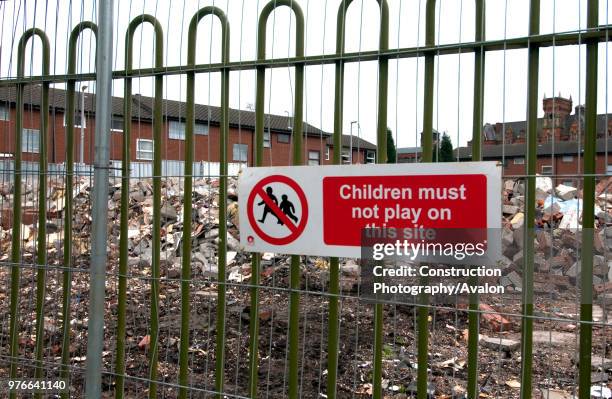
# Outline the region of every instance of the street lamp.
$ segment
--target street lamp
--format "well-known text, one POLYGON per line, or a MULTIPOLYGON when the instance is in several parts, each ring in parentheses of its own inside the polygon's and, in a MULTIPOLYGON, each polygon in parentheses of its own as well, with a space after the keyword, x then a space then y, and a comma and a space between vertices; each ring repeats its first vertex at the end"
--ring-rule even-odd
POLYGON ((80 135, 81 133, 80 142, 80 162, 83 166, 84 162, 84 133, 85 113, 84 109, 85 103, 85 92, 88 87, 87 85, 81 85, 81 99, 80 122, 80 135))
POLYGON ((353 150, 352 146, 353 128, 353 124, 358 124, 358 121, 351 121, 350 126, 350 133, 349 152, 349 163, 352 164, 353 162, 353 150))
POLYGON ((284 112, 287 114, 288 122, 287 121, 288 127, 289 128, 287 129, 292 130, 292 126, 290 124, 291 117, 289 111, 285 110, 284 112))

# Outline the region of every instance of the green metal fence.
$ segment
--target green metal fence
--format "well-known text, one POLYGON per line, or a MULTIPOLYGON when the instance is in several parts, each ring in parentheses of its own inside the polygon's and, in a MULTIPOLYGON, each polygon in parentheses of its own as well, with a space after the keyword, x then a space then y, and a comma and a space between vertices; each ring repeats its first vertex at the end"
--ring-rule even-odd
MULTIPOLYGON (((102 368, 102 389, 120 397, 287 397, 341 397, 358 396, 387 397, 386 346, 397 316, 388 321, 390 312, 397 312, 397 305, 371 304, 341 290, 340 259, 329 258, 329 280, 320 290, 309 288, 302 274, 305 259, 291 255, 286 285, 262 282, 262 254, 251 255, 251 279, 237 283, 228 281, 227 242, 228 159, 230 71, 256 70, 255 166, 264 165, 265 103, 266 70, 273 68, 295 67, 292 154, 293 165, 303 165, 304 69, 307 65, 335 65, 333 148, 341 148, 345 64, 375 60, 378 64, 377 162, 387 162, 388 60, 406 58, 424 58, 423 123, 422 163, 432 161, 435 63, 442 55, 474 53, 472 160, 481 160, 485 61, 487 52, 511 49, 528 49, 527 133, 525 209, 526 217, 521 313, 507 315, 521 320, 520 397, 531 398, 534 393, 533 366, 534 320, 543 318, 534 311, 534 241, 535 237, 538 85, 539 51, 548 46, 586 45, 586 119, 582 175, 584 210, 582 225, 578 376, 577 392, 580 398, 590 398, 593 315, 593 239, 596 173, 595 162, 598 44, 607 41, 611 26, 599 26, 599 1, 588 0, 587 29, 563 34, 540 34, 540 0, 529 1, 529 36, 487 42, 485 34, 485 0, 475 0, 475 36, 472 41, 442 45, 436 44, 436 0, 426 0, 426 46, 389 49, 389 8, 386 0, 379 0, 380 22, 379 50, 345 53, 345 19, 351 0, 338 2, 335 55, 304 56, 305 27, 304 14, 297 0, 271 0, 258 16, 257 60, 230 61, 230 26, 224 11, 215 6, 202 7, 189 22, 187 65, 164 66, 164 35, 171 35, 153 15, 134 17, 125 34, 125 69, 112 71, 112 79, 124 81, 124 99, 132 98, 132 79, 154 77, 152 215, 150 275, 145 277, 133 272, 129 257, 131 119, 133 102, 125 100, 120 189, 119 256, 116 268, 106 270, 107 287, 116 285, 116 298, 105 297, 117 307, 110 312, 85 314, 81 318, 104 320, 106 330, 99 335, 112 359, 102 368), (163 90, 165 76, 186 75, 187 91, 183 187, 183 231, 193 232, 193 190, 195 75, 221 72, 221 115, 219 153, 221 168, 218 178, 218 211, 217 279, 208 280, 193 278, 192 240, 183 238, 180 276, 169 278, 161 275, 163 185, 167 176, 162 175, 163 90), (290 7, 296 20, 295 57, 271 59, 266 57, 266 28, 271 13, 280 6, 290 7), (363 350, 361 338, 371 334, 371 346, 364 343, 371 358, 371 372, 367 376, 372 391, 349 394, 342 388, 340 374, 356 371, 347 365, 347 352, 363 350), (212 14, 221 24, 221 63, 196 64, 198 22, 212 14), (130 371, 127 366, 128 337, 144 328, 130 323, 129 313, 146 311, 150 312, 145 329, 149 337, 146 370, 130 371), (270 353, 262 359, 262 298, 278 298, 288 309, 286 321, 270 329, 270 353), (132 64, 136 29, 145 23, 153 25, 155 46, 154 67, 136 69, 132 64), (270 392, 270 369, 264 370, 272 355, 272 335, 287 335, 284 371, 272 377, 283 381, 281 391, 270 392), (214 287, 215 297, 208 310, 206 338, 200 349, 194 348, 193 323, 202 324, 196 305, 202 287, 214 287), (160 354, 163 327, 178 333, 176 375, 160 365, 161 354, 165 365, 174 348, 160 354), (310 314, 303 304, 319 304, 321 347, 307 347, 306 339, 310 314), (161 308, 160 285, 180 293, 179 315, 168 326, 168 313, 161 308), (317 387, 303 375, 309 366, 303 356, 308 350, 322 353, 317 387), (243 360, 226 356, 228 334, 239 334, 238 346, 244 349, 243 360), (341 325, 343 304, 356 304, 367 324, 356 315, 349 324, 341 325), (235 301, 248 305, 248 317, 227 310, 235 301), (137 280, 149 283, 148 291, 135 293, 129 284, 137 280), (205 372, 193 354, 198 349, 206 353, 205 372), (355 349, 343 343, 355 333, 355 349), (248 333, 241 331, 243 318, 249 319, 248 333), (138 298, 147 305, 129 310, 138 298), (208 369, 208 357, 214 359, 214 368, 208 369), (235 372, 234 382, 227 374, 235 372)), ((76 336, 73 318, 74 282, 89 280, 89 268, 73 264, 76 255, 73 239, 73 217, 64 217, 63 256, 60 263, 48 263, 47 194, 47 141, 45 133, 41 137, 38 175, 37 253, 31 262, 24 258, 22 234, 22 201, 12 201, 11 259, 0 262, 11 297, 4 298, 10 321, 7 337, 2 339, 2 378, 34 377, 65 378, 73 382, 73 391, 62 396, 84 397, 84 368, 70 351, 76 336), (61 304, 61 344, 51 352, 45 337, 45 317, 51 317, 49 290, 61 304), (35 294, 35 326, 29 328, 19 307, 32 290, 35 294), (21 341, 33 330, 33 354, 21 341), (36 284, 31 288, 22 274, 36 284), (50 286, 61 285, 61 294, 50 286)), ((49 85, 67 83, 67 109, 75 109, 76 82, 95 80, 95 73, 76 73, 76 49, 78 37, 85 29, 100 34, 95 22, 83 21, 73 29, 69 39, 68 71, 50 74, 49 55, 51 48, 46 33, 36 28, 25 31, 18 44, 18 76, 0 81, 0 87, 15 87, 17 95, 13 136, 16 183, 22 179, 23 93, 27 85, 42 84, 41 110, 49 110, 49 85), (24 69, 26 44, 37 35, 43 44, 42 76, 26 77, 24 69)), ((416 367, 416 398, 426 399, 432 379, 432 317, 437 311, 424 295, 413 308, 416 367)), ((477 398, 482 391, 479 338, 482 312, 477 295, 470 297, 469 308, 451 310, 467 318, 467 348, 466 397, 477 398)), ((74 114, 68 111, 66 127, 65 215, 74 215, 74 114)), ((49 128, 49 113, 41 112, 41 132, 49 128)), ((14 184, 13 198, 22 198, 21 184, 14 184)), ((341 151, 334 151, 333 163, 341 164, 341 151)), ((96 115, 97 121, 110 115, 96 115)))

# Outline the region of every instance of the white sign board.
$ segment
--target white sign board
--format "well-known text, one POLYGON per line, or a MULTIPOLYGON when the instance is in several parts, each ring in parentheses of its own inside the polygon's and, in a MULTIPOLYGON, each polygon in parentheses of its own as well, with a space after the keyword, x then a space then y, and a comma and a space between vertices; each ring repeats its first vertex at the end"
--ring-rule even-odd
POLYGON ((407 234, 420 229, 501 229, 501 167, 495 162, 463 162, 458 163, 395 164, 269 167, 252 167, 244 169, 239 181, 240 240, 246 251, 360 258, 364 229, 399 229, 407 234))

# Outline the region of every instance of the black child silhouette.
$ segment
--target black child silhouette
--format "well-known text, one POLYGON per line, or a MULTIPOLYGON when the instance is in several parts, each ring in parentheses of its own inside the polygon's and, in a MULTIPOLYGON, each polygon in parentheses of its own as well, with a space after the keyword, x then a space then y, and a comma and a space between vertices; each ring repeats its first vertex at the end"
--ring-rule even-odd
POLYGON ((288 199, 287 195, 282 195, 282 200, 279 206, 279 207, 283 212, 286 215, 295 222, 297 223, 298 219, 294 214, 295 210, 294 206, 288 199))
MULTIPOLYGON (((276 217, 279 224, 283 224, 282 223, 279 218, 273 211, 265 202, 263 199, 258 204, 258 206, 265 205, 264 207, 264 211, 261 219, 257 221, 265 224, 265 220, 268 213, 270 213, 276 217)), ((273 195, 273 191, 272 187, 267 187, 266 189, 266 193, 269 198, 277 205, 278 205, 278 201, 275 195, 273 195)))

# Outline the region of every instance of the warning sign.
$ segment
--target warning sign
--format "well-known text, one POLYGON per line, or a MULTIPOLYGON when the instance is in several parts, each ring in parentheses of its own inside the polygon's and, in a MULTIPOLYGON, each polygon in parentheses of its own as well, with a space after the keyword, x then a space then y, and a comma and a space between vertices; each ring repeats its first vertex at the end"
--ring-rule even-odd
MULTIPOLYGON (((305 193, 293 179, 283 175, 272 175, 261 180, 254 186, 249 195, 247 203, 248 220, 250 225, 257 236, 266 243, 274 245, 284 245, 289 244, 296 240, 303 232, 308 220, 308 205, 305 193)), ((252 237, 250 241, 252 242, 256 239, 252 237)))
POLYGON ((403 238, 415 238, 425 229, 476 229, 486 235, 488 231, 501 228, 501 167, 494 162, 468 162, 460 163, 328 166, 261 167, 245 169, 239 180, 240 240, 247 251, 360 258, 364 229, 392 229, 400 232, 403 238))

